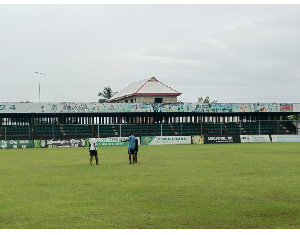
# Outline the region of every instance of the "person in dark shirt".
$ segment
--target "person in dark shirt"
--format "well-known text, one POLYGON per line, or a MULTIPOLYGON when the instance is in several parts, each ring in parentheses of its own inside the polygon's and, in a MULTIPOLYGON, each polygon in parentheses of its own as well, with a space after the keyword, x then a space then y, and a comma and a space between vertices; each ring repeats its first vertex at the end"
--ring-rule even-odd
POLYGON ((134 152, 133 161, 135 163, 137 163, 137 159, 138 147, 138 140, 136 137, 135 142, 135 148, 134 152))

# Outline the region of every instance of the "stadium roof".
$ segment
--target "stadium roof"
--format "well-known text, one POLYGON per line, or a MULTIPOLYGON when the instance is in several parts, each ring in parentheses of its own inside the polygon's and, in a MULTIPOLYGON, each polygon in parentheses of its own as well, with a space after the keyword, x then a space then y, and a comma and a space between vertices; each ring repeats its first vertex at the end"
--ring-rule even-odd
POLYGON ((125 98, 135 96, 178 96, 183 94, 179 92, 166 85, 159 81, 154 77, 152 77, 152 78, 139 81, 133 83, 114 95, 111 99, 110 99, 105 102, 111 102, 125 98))

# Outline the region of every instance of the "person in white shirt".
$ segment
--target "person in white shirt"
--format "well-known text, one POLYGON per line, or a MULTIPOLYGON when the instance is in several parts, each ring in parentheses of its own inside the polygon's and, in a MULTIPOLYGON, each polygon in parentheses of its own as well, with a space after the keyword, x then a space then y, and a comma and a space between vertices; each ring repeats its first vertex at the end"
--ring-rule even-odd
POLYGON ((90 165, 92 165, 93 156, 95 156, 96 164, 96 165, 100 165, 98 163, 98 157, 96 143, 96 139, 94 138, 90 138, 89 143, 90 141, 89 153, 90 151, 90 165))

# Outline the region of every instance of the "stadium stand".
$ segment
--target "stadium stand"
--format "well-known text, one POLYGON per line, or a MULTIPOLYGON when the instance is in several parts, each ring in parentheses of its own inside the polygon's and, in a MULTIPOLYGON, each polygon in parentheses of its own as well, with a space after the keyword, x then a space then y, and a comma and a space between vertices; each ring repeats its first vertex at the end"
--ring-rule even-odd
MULTIPOLYGON (((155 102, 139 103, 136 99, 120 96, 108 103, 84 102, 19 102, 15 103, 9 102, 0 103, 0 140, 35 139, 63 139, 97 137, 126 137, 132 132, 138 136, 157 136, 202 135, 226 135, 289 134, 300 134, 300 124, 298 120, 300 113, 300 104, 282 103, 267 103, 263 104, 257 103, 220 103, 216 104, 171 102, 167 103, 155 102), (120 102, 119 98, 125 102, 120 102)), ((137 84, 145 86, 139 88, 145 89, 146 84, 163 86, 154 77, 137 84)), ((158 89, 153 89, 155 94, 158 89)), ((177 95, 176 91, 172 96, 177 95)), ((130 92, 126 95, 134 94, 130 92)))
POLYGON ((233 122, 231 123, 226 123, 224 127, 225 128, 224 131, 225 134, 234 135, 244 134, 243 133, 243 132, 240 126, 240 123, 237 123, 233 122))
POLYGON ((86 138, 91 136, 91 130, 89 126, 85 125, 62 125, 62 127, 61 129, 64 136, 64 137, 69 138, 86 138))
POLYGON ((131 132, 132 133, 137 136, 147 135, 150 136, 160 136, 161 134, 165 136, 168 135, 174 135, 174 133, 171 126, 168 124, 162 124, 164 125, 153 123, 155 124, 125 124, 120 126, 116 125, 117 128, 118 126, 118 130, 115 132, 117 132, 119 136, 120 131, 122 137, 129 136, 131 132))
POLYGON ((203 125, 202 123, 202 127, 204 131, 203 133, 206 134, 215 135, 219 135, 224 134, 223 127, 221 124, 208 123, 204 123, 203 125))
MULTIPOLYGON (((6 139, 19 139, 21 140, 30 138, 31 132, 30 128, 27 124, 26 126, 22 125, 3 125, 1 129, 0 127, 0 135, 6 137, 6 139)), ((2 139, 4 139, 3 137, 2 139)))
POLYGON ((111 125, 92 125, 92 131, 91 129, 90 135, 95 136, 93 137, 98 137, 98 136, 103 138, 104 137, 112 137, 117 136, 118 133, 115 126, 111 125))
POLYGON ((243 122, 241 123, 241 127, 243 131, 243 133, 252 135, 255 134, 290 134, 288 128, 284 127, 286 123, 274 122, 265 121, 261 121, 259 122, 246 122, 248 123, 243 122))
POLYGON ((251 135, 286 134, 294 134, 297 132, 295 124, 289 121, 254 121, 252 122, 240 122, 218 123, 176 123, 162 124, 158 123, 130 124, 102 124, 98 125, 74 124, 62 124, 58 125, 48 124, 40 124, 32 126, 26 125, 4 125, 0 126, 0 139, 3 140, 8 139, 12 140, 45 139, 67 139, 97 137, 101 138, 110 137, 127 137, 132 133, 137 136, 176 136, 199 135, 241 135, 251 135))
POLYGON ((200 130, 199 125, 192 123, 174 123, 173 125, 175 130, 175 134, 178 135, 197 135, 201 134, 201 128, 200 130))
POLYGON ((35 125, 33 128, 33 132, 32 134, 34 138, 35 139, 44 139, 42 138, 48 139, 55 138, 59 139, 63 138, 63 134, 61 130, 61 126, 59 125, 50 125, 43 124, 39 125, 35 125))

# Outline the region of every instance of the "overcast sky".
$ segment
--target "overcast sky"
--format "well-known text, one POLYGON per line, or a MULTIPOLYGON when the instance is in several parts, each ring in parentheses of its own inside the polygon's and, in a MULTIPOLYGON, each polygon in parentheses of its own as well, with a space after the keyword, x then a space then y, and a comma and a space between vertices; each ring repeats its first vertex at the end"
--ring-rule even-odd
POLYGON ((155 76, 158 80, 182 93, 177 99, 184 102, 197 102, 199 96, 207 96, 221 103, 268 102, 300 102, 300 5, 203 5, 134 5, 130 4, 122 5, 115 4, 111 5, 2 5, 0 7, 0 77, 1 85, 0 102, 14 102, 23 101, 38 102, 39 98, 38 88, 39 78, 35 71, 47 74, 40 76, 41 102, 61 102, 65 101, 88 102, 95 102, 100 98, 96 95, 106 86, 110 86, 113 91, 119 91, 134 82, 155 76))

